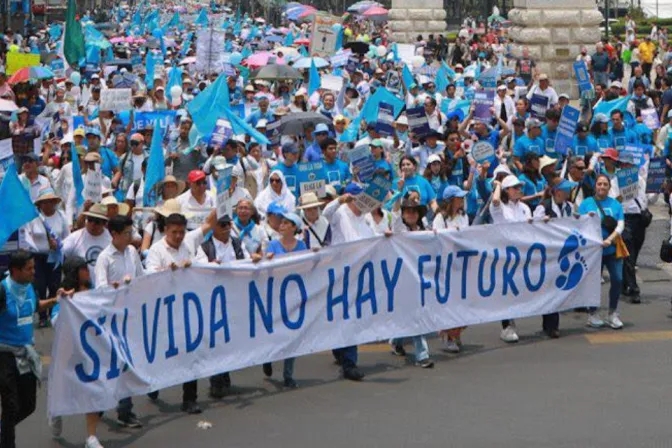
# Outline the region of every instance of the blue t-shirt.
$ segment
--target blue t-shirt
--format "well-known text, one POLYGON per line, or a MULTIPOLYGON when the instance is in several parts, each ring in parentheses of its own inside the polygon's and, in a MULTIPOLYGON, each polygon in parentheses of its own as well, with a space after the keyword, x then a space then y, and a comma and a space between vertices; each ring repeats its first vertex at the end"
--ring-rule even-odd
POLYGON ((383 176, 389 180, 393 178, 394 173, 390 164, 384 158, 379 160, 375 160, 374 163, 375 169, 378 174, 383 176))
POLYGON ((304 155, 304 162, 317 162, 323 159, 321 148, 317 142, 318 141, 314 141, 311 145, 306 148, 304 155))
MULTIPOLYGON (((624 215, 623 208, 620 202, 608 196, 605 200, 599 201, 599 205, 607 216, 611 216, 618 221, 624 220, 624 215)), ((604 216, 600 210, 594 197, 591 197, 584 200, 580 205, 578 210, 579 214, 586 214, 593 212, 597 214, 601 220, 604 216)), ((612 244, 608 247, 603 249, 603 255, 613 255, 616 251, 615 245, 612 244)), ((606 230, 602 227, 602 238, 606 239, 609 235, 606 230)))
POLYGON ((535 138, 531 140, 527 135, 518 139, 515 144, 513 151, 513 155, 521 159, 528 153, 533 152, 542 157, 545 153, 545 147, 544 140, 540 137, 535 138))
POLYGON ((429 181, 437 197, 442 197, 442 194, 444 190, 449 184, 449 182, 447 182, 440 177, 442 176, 432 176, 432 177, 429 181))
POLYGON ((334 163, 330 164, 325 161, 323 165, 327 176, 327 182, 334 186, 338 194, 341 194, 344 187, 352 179, 348 164, 339 159, 335 159, 334 163))
POLYGON ((578 135, 574 135, 573 144, 572 143, 573 148, 572 152, 574 156, 579 156, 583 157, 588 153, 599 153, 598 143, 594 136, 589 134, 585 139, 580 139, 578 135))
POLYGON ((548 157, 559 159, 559 154, 555 152, 554 148, 555 146, 555 142, 557 134, 557 128, 551 131, 547 127, 547 125, 542 125, 542 133, 541 137, 544 142, 545 149, 545 153, 548 157))
MULTIPOLYGON (((284 247, 279 240, 271 240, 267 248, 267 253, 272 253, 276 255, 282 255, 288 253, 284 247)), ((297 244, 291 252, 296 252, 303 251, 308 249, 305 243, 301 240, 297 240, 297 244)))
POLYGON ((413 177, 405 180, 404 187, 402 191, 402 196, 404 196, 410 191, 417 191, 420 195, 420 203, 423 205, 428 205, 432 201, 436 199, 436 194, 428 180, 417 174, 413 177))
MULTIPOLYGON (((546 180, 542 177, 535 181, 531 180, 526 174, 522 174, 518 177, 523 183, 523 197, 532 196, 539 193, 543 191, 547 184, 546 180)), ((541 201, 542 200, 538 198, 528 202, 531 206, 532 210, 538 206, 541 201)))
POLYGON ((101 166, 101 170, 104 175, 111 178, 113 174, 113 170, 119 166, 119 160, 117 155, 113 151, 106 147, 100 147, 99 151, 102 161, 101 166))
POLYGON ((630 130, 624 128, 624 129, 619 131, 612 128, 609 132, 611 139, 611 147, 615 148, 616 150, 621 151, 626 145, 633 144, 637 143, 637 138, 635 133, 630 130))

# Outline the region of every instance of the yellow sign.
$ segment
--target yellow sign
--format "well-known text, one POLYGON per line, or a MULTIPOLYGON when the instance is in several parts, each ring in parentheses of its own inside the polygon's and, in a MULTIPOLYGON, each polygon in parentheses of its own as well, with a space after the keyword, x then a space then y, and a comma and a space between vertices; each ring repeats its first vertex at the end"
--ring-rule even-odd
POLYGON ((24 53, 8 52, 7 55, 7 62, 6 71, 9 76, 13 74, 22 68, 36 66, 40 65, 40 54, 28 54, 24 53))

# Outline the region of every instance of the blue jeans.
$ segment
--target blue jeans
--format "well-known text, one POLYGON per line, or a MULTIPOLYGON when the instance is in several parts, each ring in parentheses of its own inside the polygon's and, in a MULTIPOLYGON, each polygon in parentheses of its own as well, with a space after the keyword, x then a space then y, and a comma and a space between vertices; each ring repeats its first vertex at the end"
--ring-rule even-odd
POLYGON ((424 335, 419 335, 408 338, 395 338, 390 340, 390 345, 403 345, 404 339, 410 339, 414 347, 415 360, 419 362, 429 358, 429 349, 428 344, 424 335))
POLYGON ((357 346, 351 346, 332 350, 334 357, 339 360, 344 370, 355 368, 357 365, 358 357, 358 353, 357 346))
POLYGON ((609 299, 609 311, 614 311, 617 309, 623 282, 623 259, 615 259, 615 255, 603 255, 602 260, 602 266, 608 270, 610 278, 609 299))
POLYGON ((608 74, 606 71, 602 72, 598 71, 594 71, 593 76, 594 74, 594 83, 597 84, 603 84, 607 86, 608 88, 609 82, 608 74))

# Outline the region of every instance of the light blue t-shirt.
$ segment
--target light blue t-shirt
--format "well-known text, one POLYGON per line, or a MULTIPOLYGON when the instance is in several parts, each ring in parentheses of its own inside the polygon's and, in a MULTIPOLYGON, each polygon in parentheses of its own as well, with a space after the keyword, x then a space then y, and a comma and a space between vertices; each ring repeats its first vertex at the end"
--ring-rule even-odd
MULTIPOLYGON (((579 214, 587 214, 594 211, 601 219, 605 216, 610 216, 619 221, 625 220, 622 204, 613 198, 609 197, 601 201, 597 201, 594 197, 583 200, 579 207, 579 214), (604 215, 600 210, 600 206, 604 213, 604 215)), ((603 249, 603 255, 612 255, 616 253, 616 249, 613 244, 608 247, 603 249)), ((606 239, 609 235, 606 230, 602 227, 602 238, 606 239)))

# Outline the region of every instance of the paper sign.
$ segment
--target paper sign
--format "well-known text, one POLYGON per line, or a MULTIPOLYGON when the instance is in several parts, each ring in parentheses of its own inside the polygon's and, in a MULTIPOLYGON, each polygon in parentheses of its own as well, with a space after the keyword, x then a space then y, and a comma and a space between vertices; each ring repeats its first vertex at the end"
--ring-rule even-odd
POLYGON ((627 145, 619 150, 619 161, 627 163, 640 167, 644 164, 646 160, 644 154, 644 149, 637 145, 627 145))
POLYGON ((407 109, 406 113, 409 125, 409 130, 419 137, 424 137, 430 133, 430 129, 424 106, 420 106, 412 109, 407 109))
POLYGON ((102 111, 108 111, 119 112, 131 109, 131 104, 132 90, 129 88, 123 88, 121 89, 107 89, 101 90, 100 97, 100 105, 99 109, 102 111))
POLYGON ((9 52, 6 57, 6 72, 8 76, 13 74, 22 68, 36 66, 40 65, 40 55, 38 54, 27 53, 9 52))
POLYGON ((224 64, 228 63, 228 54, 223 51, 225 44, 225 31, 204 28, 198 31, 197 37, 196 56, 196 60, 195 67, 196 71, 206 73, 221 73, 224 69, 224 64))
POLYGON ((297 176, 297 180, 299 187, 299 193, 302 195, 307 192, 315 192, 320 197, 326 196, 326 171, 322 162, 308 162, 297 164, 298 171, 297 176))
POLYGON ((233 165, 229 165, 222 169, 217 170, 217 176, 216 185, 217 193, 216 197, 217 211, 217 218, 220 219, 226 215, 231 218, 233 217, 231 200, 229 190, 231 183, 232 172, 233 170, 233 165))
POLYGON ((402 83, 401 78, 398 72, 394 71, 388 71, 385 85, 386 89, 395 94, 399 93, 402 87, 402 83))
POLYGON ((416 49, 414 44, 405 44, 397 43, 397 53, 400 60, 407 64, 411 64, 414 56, 415 56, 415 51, 416 49))
POLYGON ((226 143, 233 135, 233 131, 231 123, 227 119, 218 119, 210 141, 211 145, 217 148, 222 148, 226 143))
POLYGON ((557 130, 553 151, 564 156, 568 153, 568 150, 572 148, 575 132, 580 116, 580 112, 579 110, 568 105, 563 108, 562 112, 557 130))
POLYGON ((354 197, 357 208, 363 213, 367 213, 381 206, 392 187, 392 182, 381 176, 375 176, 364 191, 358 195, 354 197))
POLYGON ((340 20, 336 17, 325 13, 317 12, 314 17, 310 43, 310 56, 328 57, 334 54, 336 50, 336 44, 338 36, 338 32, 333 29, 335 24, 340 24, 340 20))
POLYGON ((495 149, 489 142, 485 141, 479 141, 474 144, 471 150, 471 155, 478 164, 482 164, 486 162, 490 162, 492 163, 495 159, 495 149))
POLYGON ((616 173, 620 195, 624 202, 636 198, 638 193, 638 167, 619 169, 616 173))
POLYGON ((667 168, 666 161, 664 157, 651 158, 649 165, 646 187, 646 193, 659 193, 662 189, 663 184, 666 178, 666 172, 667 168))
POLYGON ((473 118, 478 121, 486 124, 491 122, 492 118, 492 113, 491 109, 494 103, 494 90, 482 90, 475 93, 473 104, 474 104, 474 109, 473 118))
POLYGON ((530 112, 533 117, 541 120, 545 120, 545 115, 547 110, 549 106, 549 98, 543 95, 538 94, 534 93, 530 100, 530 112))
POLYGON ((357 177, 360 181, 367 182, 371 180, 375 172, 375 163, 369 145, 360 145, 362 146, 356 147, 349 152, 349 158, 354 171, 356 167, 358 171, 357 177))
POLYGON ((186 211, 190 216, 187 220, 187 230, 193 230, 199 227, 206 222, 207 218, 211 212, 211 208, 203 208, 187 207, 186 211))
POLYGON ((657 111, 653 108, 650 108, 641 110, 641 115, 643 122, 651 131, 657 131, 660 127, 660 123, 657 111))
POLYGON ((321 88, 327 90, 339 93, 341 89, 342 91, 344 81, 342 77, 333 75, 327 75, 321 75, 321 88))
POLYGON ((99 164, 95 164, 95 169, 90 169, 86 172, 84 188, 83 194, 85 201, 90 201, 96 203, 100 202, 102 199, 102 179, 103 175, 99 164))
POLYGON ((576 61, 573 65, 575 75, 578 85, 579 90, 581 93, 592 89, 592 85, 585 61, 576 61))
POLYGON ((64 61, 61 59, 55 59, 51 61, 50 66, 51 69, 54 73, 56 78, 65 78, 66 74, 65 75, 65 70, 64 61))
POLYGON ((348 62, 349 59, 353 52, 349 49, 345 50, 342 50, 330 57, 330 61, 331 65, 335 68, 345 66, 348 62))
POLYGON ((393 125, 394 119, 394 110, 393 106, 386 103, 381 102, 378 107, 378 111, 376 123, 376 130, 381 136, 386 137, 392 136, 394 131, 393 125))

